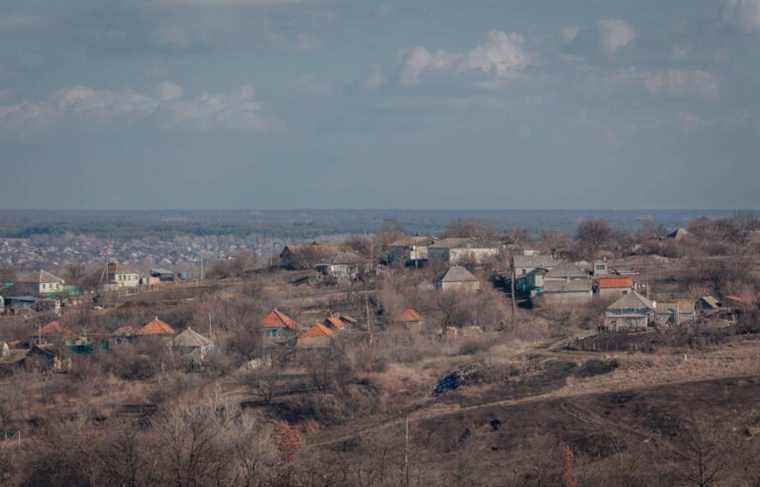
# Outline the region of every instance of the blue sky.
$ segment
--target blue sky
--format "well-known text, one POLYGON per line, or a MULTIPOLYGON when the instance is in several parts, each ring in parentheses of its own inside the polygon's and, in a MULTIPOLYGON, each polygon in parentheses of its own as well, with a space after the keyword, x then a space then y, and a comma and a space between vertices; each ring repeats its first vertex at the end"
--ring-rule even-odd
POLYGON ((68 2, 7 0, 0 5, 0 208, 27 208, 760 208, 760 0, 606 0, 370 1, 344 0, 75 0, 68 2))

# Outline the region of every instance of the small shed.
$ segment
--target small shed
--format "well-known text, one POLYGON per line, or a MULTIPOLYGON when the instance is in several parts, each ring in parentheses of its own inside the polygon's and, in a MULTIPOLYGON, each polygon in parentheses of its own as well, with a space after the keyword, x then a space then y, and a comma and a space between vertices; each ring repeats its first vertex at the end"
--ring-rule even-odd
POLYGON ((214 348, 214 343, 208 338, 195 331, 190 327, 189 327, 172 339, 172 347, 184 354, 197 353, 202 359, 211 350, 214 348))
POLYGON ((299 326, 296 321, 278 309, 274 308, 262 318, 260 324, 263 330, 264 339, 271 341, 286 340, 293 337, 298 332, 299 326))
POLYGON ((401 329, 414 333, 421 333, 424 327, 424 319, 422 315, 412 308, 406 308, 400 313, 393 317, 393 322, 394 328, 401 329))
POLYGON ((171 336, 176 335, 176 331, 170 325, 155 317, 154 319, 145 325, 139 330, 135 334, 140 337, 153 336, 171 336))
POLYGON ((462 266, 453 266, 435 280, 435 287, 440 290, 445 291, 475 292, 480 290, 480 282, 472 273, 462 266))

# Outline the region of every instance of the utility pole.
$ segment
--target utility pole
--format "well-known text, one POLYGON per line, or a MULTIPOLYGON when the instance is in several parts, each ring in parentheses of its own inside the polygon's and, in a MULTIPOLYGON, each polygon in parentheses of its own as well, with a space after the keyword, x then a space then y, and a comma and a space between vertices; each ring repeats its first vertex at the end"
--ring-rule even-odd
POLYGON ((510 265, 511 277, 510 281, 511 291, 512 318, 514 320, 516 313, 516 291, 515 287, 516 273, 514 262, 514 256, 510 254, 510 265))
POLYGON ((410 483, 409 466, 409 416, 407 415, 405 419, 405 436, 404 459, 405 481, 405 487, 409 487, 410 483))
POLYGON ((365 306, 369 337, 369 344, 371 348, 373 344, 373 318, 370 312, 369 301, 369 281, 371 272, 374 267, 374 240, 370 238, 370 253, 369 264, 366 275, 365 288, 365 306))

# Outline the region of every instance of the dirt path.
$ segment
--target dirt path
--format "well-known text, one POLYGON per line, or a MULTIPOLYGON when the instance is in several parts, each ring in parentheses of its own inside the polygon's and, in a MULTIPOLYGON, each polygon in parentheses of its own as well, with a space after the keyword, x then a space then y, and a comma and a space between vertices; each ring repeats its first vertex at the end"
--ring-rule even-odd
MULTIPOLYGON (((575 398, 591 397, 613 393, 643 391, 662 386, 671 386, 696 383, 708 383, 716 380, 735 379, 744 379, 758 376, 755 374, 750 375, 730 376, 708 379, 687 380, 670 382, 657 385, 648 385, 638 387, 610 389, 603 391, 571 393, 554 391, 546 394, 517 399, 489 401, 464 407, 454 407, 438 411, 430 411, 429 407, 433 407, 438 403, 432 402, 430 406, 409 414, 401 413, 385 421, 357 429, 349 433, 328 440, 304 445, 306 449, 336 445, 370 432, 380 431, 395 426, 402 426, 408 416, 410 424, 432 419, 447 417, 492 407, 511 407, 528 405, 548 401, 566 400, 563 404, 568 404, 568 400, 575 398)), ((645 433, 629 426, 607 420, 585 410, 582 415, 578 413, 577 407, 563 407, 566 412, 581 421, 590 424, 622 430, 640 437, 645 440, 658 442, 677 455, 682 456, 683 454, 660 438, 655 435, 645 433)))

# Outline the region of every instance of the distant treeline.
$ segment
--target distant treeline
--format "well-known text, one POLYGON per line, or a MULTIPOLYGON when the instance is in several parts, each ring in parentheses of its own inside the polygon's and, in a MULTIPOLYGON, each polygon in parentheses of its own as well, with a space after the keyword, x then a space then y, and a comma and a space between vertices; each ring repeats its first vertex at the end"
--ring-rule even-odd
POLYGON ((153 211, 131 210, 0 210, 0 238, 31 238, 39 236, 86 235, 112 239, 151 238, 170 239, 181 236, 217 236, 256 237, 286 239, 306 239, 329 235, 365 234, 378 231, 391 220, 409 234, 441 234, 450 222, 458 220, 481 220, 497 230, 504 231, 518 227, 537 234, 545 230, 556 230, 573 234, 580 222, 591 219, 604 219, 617 229, 634 230, 647 220, 669 228, 680 226, 700 217, 725 218, 733 216, 736 212, 728 210, 635 210, 615 211, 589 210, 262 210, 163 210, 153 211))

